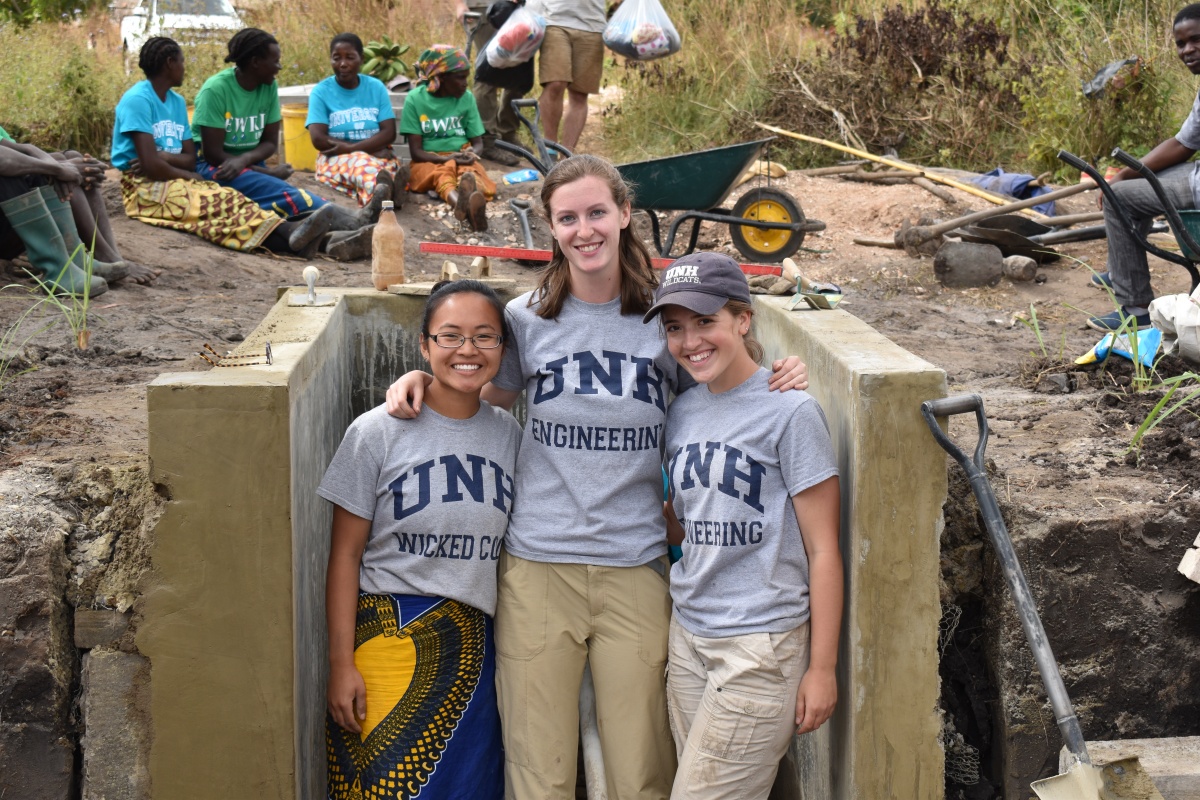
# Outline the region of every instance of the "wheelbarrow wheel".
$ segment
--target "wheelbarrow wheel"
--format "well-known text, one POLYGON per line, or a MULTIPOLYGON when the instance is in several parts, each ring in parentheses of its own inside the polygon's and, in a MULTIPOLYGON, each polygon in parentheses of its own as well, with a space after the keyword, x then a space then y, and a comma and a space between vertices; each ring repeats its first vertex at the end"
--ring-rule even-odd
MULTIPOLYGON (((778 262, 794 254, 803 244, 805 231, 757 228, 750 225, 730 225, 730 230, 733 242, 738 251, 747 259, 771 262, 778 262)), ((761 222, 802 223, 805 219, 799 205, 788 193, 768 187, 758 187, 747 192, 738 200, 732 212, 733 216, 761 222)))

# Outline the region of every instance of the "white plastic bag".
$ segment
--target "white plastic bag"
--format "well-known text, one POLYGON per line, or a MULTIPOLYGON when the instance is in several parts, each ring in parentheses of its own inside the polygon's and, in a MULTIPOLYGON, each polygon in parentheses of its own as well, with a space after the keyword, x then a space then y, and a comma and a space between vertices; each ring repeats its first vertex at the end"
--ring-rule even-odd
POLYGON ((614 13, 603 33, 603 40, 606 46, 614 52, 631 59, 644 61, 664 57, 678 52, 681 46, 678 33, 658 0, 625 0, 614 13))
POLYGON ((487 62, 493 67, 499 69, 515 67, 530 60, 540 46, 544 37, 546 24, 544 18, 522 6, 515 9, 504 24, 488 43, 485 50, 487 62))
POLYGON ((1159 297, 1150 303, 1149 312, 1152 325, 1163 332, 1163 353, 1176 355, 1192 366, 1200 367, 1200 287, 1190 295, 1180 294, 1159 297))

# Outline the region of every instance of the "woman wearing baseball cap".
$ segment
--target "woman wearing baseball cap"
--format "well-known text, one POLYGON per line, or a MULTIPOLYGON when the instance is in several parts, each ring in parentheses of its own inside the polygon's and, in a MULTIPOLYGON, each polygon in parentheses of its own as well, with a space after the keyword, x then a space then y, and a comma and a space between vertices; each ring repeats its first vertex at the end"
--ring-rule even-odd
POLYGON ((793 733, 811 733, 831 716, 837 697, 835 671, 843 596, 842 562, 838 542, 840 500, 837 462, 823 413, 815 400, 804 391, 770 392, 762 348, 750 332, 753 311, 747 280, 735 261, 717 253, 695 253, 676 260, 665 272, 644 322, 660 317, 669 352, 700 385, 680 395, 668 408, 665 459, 672 499, 667 508, 672 543, 682 543, 683 558, 671 567, 670 588, 673 605, 668 648, 668 708, 679 761, 671 798, 766 798, 793 733))

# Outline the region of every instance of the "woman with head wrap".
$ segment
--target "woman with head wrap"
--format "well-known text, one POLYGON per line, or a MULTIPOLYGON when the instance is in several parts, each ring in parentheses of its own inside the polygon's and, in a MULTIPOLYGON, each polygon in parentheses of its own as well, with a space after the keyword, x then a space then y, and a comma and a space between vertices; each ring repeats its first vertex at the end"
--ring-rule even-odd
POLYGON ((496 186, 478 162, 483 146, 484 127, 473 96, 466 91, 470 65, 464 51, 449 45, 435 45, 422 53, 416 64, 419 86, 407 95, 402 115, 400 132, 407 136, 411 157, 409 190, 416 192, 432 190, 453 206, 457 219, 467 221, 473 231, 487 230, 486 203, 496 194, 496 186))

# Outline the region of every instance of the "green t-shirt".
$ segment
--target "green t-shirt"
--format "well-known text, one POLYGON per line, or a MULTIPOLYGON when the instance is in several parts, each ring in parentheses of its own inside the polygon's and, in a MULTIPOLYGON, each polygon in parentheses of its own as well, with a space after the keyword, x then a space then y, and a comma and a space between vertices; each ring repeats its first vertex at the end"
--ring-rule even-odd
POLYGON ((429 95, 427 86, 423 85, 407 94, 403 109, 400 128, 401 135, 417 134, 423 137, 423 148, 430 153, 451 153, 460 151, 471 139, 483 136, 485 130, 473 95, 467 92, 458 98, 429 95))
POLYGON ((0 127, 0 141, 10 140, 15 141, 11 135, 2 127, 0 127))
POLYGON ((276 82, 260 86, 252 91, 246 91, 237 83, 234 67, 217 73, 206 80, 196 97, 192 123, 194 139, 198 148, 202 146, 201 127, 222 128, 226 131, 223 149, 230 154, 239 154, 254 149, 260 142, 263 130, 269 124, 281 121, 281 113, 276 82))

